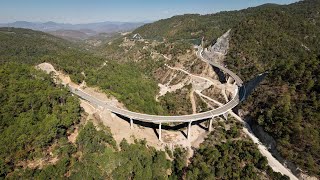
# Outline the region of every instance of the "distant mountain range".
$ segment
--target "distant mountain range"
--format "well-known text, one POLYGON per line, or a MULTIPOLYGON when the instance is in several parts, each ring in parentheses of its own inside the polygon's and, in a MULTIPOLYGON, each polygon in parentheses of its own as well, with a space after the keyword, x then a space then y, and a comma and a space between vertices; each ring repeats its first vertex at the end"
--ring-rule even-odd
POLYGON ((145 22, 115 22, 109 21, 97 23, 77 24, 72 24, 58 23, 50 21, 43 23, 33 22, 21 21, 17 21, 12 23, 0 23, 0 27, 8 27, 23 28, 41 31, 50 33, 57 36, 64 37, 69 36, 69 35, 73 38, 79 39, 83 39, 89 37, 94 36, 100 33, 107 33, 124 32, 131 31, 147 23, 145 22))
POLYGON ((132 30, 145 24, 147 23, 143 22, 115 22, 109 21, 97 23, 79 24, 70 24, 58 23, 50 21, 50 22, 41 23, 22 21, 15 21, 17 22, 10 23, 6 23, 0 24, 0 27, 10 27, 23 28, 42 31, 46 32, 50 31, 63 30, 75 30, 79 31, 87 30, 97 32, 99 33, 104 32, 116 32, 127 31, 132 30))

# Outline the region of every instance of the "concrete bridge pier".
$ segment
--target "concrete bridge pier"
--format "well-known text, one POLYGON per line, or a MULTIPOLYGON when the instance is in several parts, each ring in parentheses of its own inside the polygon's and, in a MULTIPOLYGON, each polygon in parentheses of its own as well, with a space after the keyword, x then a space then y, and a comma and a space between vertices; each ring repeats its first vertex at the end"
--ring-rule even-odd
POLYGON ((160 122, 159 125, 159 129, 158 136, 160 137, 158 137, 160 141, 162 141, 161 136, 161 130, 162 126, 161 128, 162 124, 160 122))
POLYGON ((229 85, 230 84, 231 78, 230 76, 226 75, 226 81, 229 85))
POLYGON ((188 123, 187 137, 188 141, 190 139, 191 135, 191 129, 192 121, 188 123))
POLYGON ((130 128, 133 129, 133 120, 134 119, 130 118, 130 128))
POLYGON ((223 117, 227 122, 228 118, 228 112, 227 112, 223 114, 223 117))
POLYGON ((228 76, 227 81, 228 84, 236 84, 236 80, 235 82, 234 79, 230 76, 228 76))
POLYGON ((208 127, 208 131, 211 132, 212 130, 212 123, 214 119, 214 117, 212 117, 209 121, 208 127))
POLYGON ((204 35, 201 40, 201 47, 204 48, 204 35))

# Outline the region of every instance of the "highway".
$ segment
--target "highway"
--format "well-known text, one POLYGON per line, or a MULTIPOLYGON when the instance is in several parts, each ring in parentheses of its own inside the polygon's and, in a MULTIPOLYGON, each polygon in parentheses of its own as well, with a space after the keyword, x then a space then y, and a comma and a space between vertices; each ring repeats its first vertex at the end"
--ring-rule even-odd
MULTIPOLYGON (((160 142, 161 140, 161 124, 171 122, 189 122, 188 128, 187 135, 188 140, 190 137, 190 131, 191 125, 193 121, 201 120, 210 119, 209 124, 209 131, 211 131, 212 118, 226 113, 230 110, 237 106, 241 101, 245 99, 246 94, 250 94, 250 90, 247 91, 244 85, 242 80, 234 73, 228 69, 212 61, 203 53, 203 49, 199 47, 197 52, 197 56, 202 60, 208 63, 213 66, 218 68, 226 73, 234 79, 238 87, 234 96, 233 99, 226 104, 216 109, 201 113, 189 115, 175 116, 163 116, 143 114, 130 111, 113 106, 107 102, 105 102, 90 95, 84 92, 80 89, 76 89, 70 86, 69 87, 70 91, 81 98, 88 101, 92 104, 106 109, 114 113, 130 118, 131 128, 133 123, 133 120, 137 120, 159 124, 159 129, 158 134, 160 142), (207 57, 205 59, 203 55, 207 57)), ((245 123, 244 131, 254 142, 258 144, 258 148, 263 155, 267 157, 268 163, 276 172, 280 172, 290 177, 290 179, 299 179, 294 175, 276 159, 272 155, 265 146, 261 144, 259 140, 254 135, 251 130, 250 126, 239 117, 232 112, 231 113, 236 118, 245 123)), ((262 81, 263 74, 259 77, 258 81, 262 81)))
POLYGON ((226 113, 230 110, 237 106, 241 100, 246 96, 243 90, 243 81, 234 73, 228 69, 216 63, 212 62, 208 59, 205 59, 202 55, 203 49, 199 47, 197 52, 197 56, 203 60, 211 65, 220 69, 231 76, 235 81, 238 86, 236 90, 235 95, 231 101, 221 107, 205 112, 195 114, 176 116, 164 116, 152 115, 134 112, 123 109, 113 106, 107 102, 105 102, 90 95, 86 93, 80 89, 76 89, 69 86, 70 91, 74 94, 96 106, 101 107, 110 111, 116 114, 118 114, 131 119, 136 120, 147 122, 157 123, 158 124, 162 123, 177 122, 190 122, 207 119, 222 115, 226 113))
POLYGON ((234 79, 236 83, 239 87, 243 86, 243 82, 235 73, 221 65, 212 61, 211 60, 208 56, 205 55, 207 54, 203 54, 203 49, 199 47, 199 50, 197 52, 197 56, 202 60, 208 63, 213 66, 218 68, 224 72, 229 75, 234 79), (204 55, 205 57, 202 56, 204 55))

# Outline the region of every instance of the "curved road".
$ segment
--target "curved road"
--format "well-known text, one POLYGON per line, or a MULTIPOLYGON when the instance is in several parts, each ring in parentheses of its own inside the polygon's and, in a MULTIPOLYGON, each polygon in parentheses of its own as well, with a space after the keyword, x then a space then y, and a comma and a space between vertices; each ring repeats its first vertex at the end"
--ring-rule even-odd
MULTIPOLYGON (((132 119, 148 122, 157 123, 159 124, 159 139, 161 142, 161 123, 172 122, 189 122, 188 131, 188 138, 189 140, 190 129, 191 123, 194 121, 212 118, 226 113, 230 110, 236 106, 245 98, 246 94, 246 90, 242 80, 234 73, 228 69, 218 64, 213 62, 212 62, 205 54, 206 58, 203 57, 203 49, 199 47, 197 52, 197 56, 202 60, 208 63, 213 66, 218 68, 231 76, 235 81, 238 87, 236 90, 236 94, 233 99, 226 104, 216 109, 209 111, 201 113, 189 115, 175 116, 161 116, 138 113, 122 109, 111 105, 86 93, 79 89, 74 88, 69 86, 71 92, 83 99, 89 101, 89 102, 98 106, 109 110, 114 113, 130 118, 132 124, 132 119)), ((247 134, 251 137, 254 142, 258 144, 258 148, 263 155, 266 156, 269 164, 275 172, 280 172, 290 177, 290 179, 299 179, 295 176, 286 168, 278 161, 273 157, 266 147, 262 145, 259 141, 253 134, 250 128, 247 123, 244 124, 248 127, 243 128, 247 134)), ((243 120, 237 116, 233 115, 241 121, 243 120)), ((209 131, 210 131, 211 121, 210 119, 209 131)))
POLYGON ((223 106, 206 112, 188 115, 174 116, 164 116, 152 115, 134 112, 122 109, 111 105, 88 94, 79 89, 77 89, 70 87, 71 92, 75 94, 81 98, 90 102, 91 103, 101 107, 107 109, 112 112, 123 116, 131 119, 143 121, 148 122, 158 123, 179 122, 191 122, 199 120, 207 119, 222 115, 226 113, 238 105, 241 100, 245 97, 245 89, 243 85, 243 81, 234 73, 228 69, 216 63, 210 61, 206 59, 202 56, 203 49, 199 47, 197 52, 197 56, 211 65, 220 69, 231 76, 235 81, 238 86, 236 90, 236 94, 233 99, 223 106))

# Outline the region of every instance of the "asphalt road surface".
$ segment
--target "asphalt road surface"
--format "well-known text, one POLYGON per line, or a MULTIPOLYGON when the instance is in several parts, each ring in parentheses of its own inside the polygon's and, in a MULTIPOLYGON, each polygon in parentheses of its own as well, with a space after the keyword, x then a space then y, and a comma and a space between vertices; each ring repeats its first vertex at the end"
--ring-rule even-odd
POLYGON ((194 121, 207 119, 222 115, 226 113, 230 110, 237 106, 241 100, 245 97, 245 89, 243 86, 243 81, 234 73, 228 69, 203 57, 202 55, 203 49, 200 47, 197 53, 198 57, 207 62, 211 65, 216 67, 220 69, 231 76, 235 81, 238 86, 235 95, 232 100, 223 106, 209 111, 195 114, 188 115, 174 116, 164 116, 152 115, 134 112, 123 109, 113 106, 108 103, 94 97, 84 92, 80 89, 76 89, 72 87, 69 87, 71 92, 83 99, 86 100, 95 105, 108 110, 114 113, 127 117, 131 119, 143 121, 148 122, 158 123, 179 122, 190 122, 194 121))

